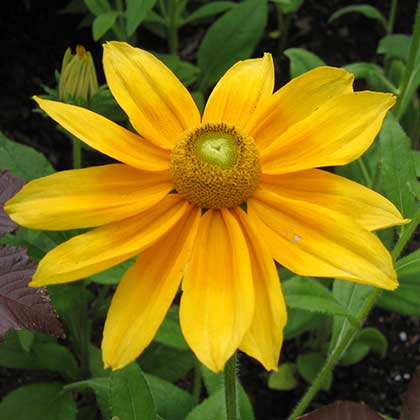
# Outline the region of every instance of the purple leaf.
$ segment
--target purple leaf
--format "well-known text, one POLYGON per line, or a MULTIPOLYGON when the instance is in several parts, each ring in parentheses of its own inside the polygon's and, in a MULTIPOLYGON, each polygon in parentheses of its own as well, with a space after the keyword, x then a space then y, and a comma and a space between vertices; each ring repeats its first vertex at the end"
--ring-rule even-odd
MULTIPOLYGON (((9 217, 3 210, 4 203, 12 197, 21 189, 24 184, 24 181, 11 175, 8 171, 0 171, 0 236, 13 231, 18 227, 9 217)), ((1 309, 0 314, 2 314, 1 309)))
POLYGON ((0 246, 0 341, 3 337, 8 329, 20 329, 24 328, 33 330, 60 337, 64 337, 63 329, 54 308, 51 303, 46 288, 31 288, 27 286, 36 268, 36 264, 30 260, 25 249, 7 246, 0 246))
POLYGON ((417 371, 410 382, 407 391, 404 396, 400 420, 420 420, 420 370, 417 371))
POLYGON ((357 403, 349 401, 338 401, 334 403, 321 408, 299 418, 299 420, 383 420, 377 413, 364 403, 357 403))

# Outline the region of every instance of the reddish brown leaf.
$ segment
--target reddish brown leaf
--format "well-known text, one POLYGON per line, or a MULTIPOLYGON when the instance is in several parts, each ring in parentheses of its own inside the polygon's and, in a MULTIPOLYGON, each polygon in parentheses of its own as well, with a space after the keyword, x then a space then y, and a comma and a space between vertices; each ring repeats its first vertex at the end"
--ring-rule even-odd
POLYGON ((357 403, 349 401, 338 401, 334 403, 321 408, 299 418, 299 420, 383 420, 377 413, 364 403, 357 403))
POLYGON ((9 217, 3 210, 4 203, 12 197, 21 189, 24 184, 24 181, 12 176, 9 172, 5 171, 0 171, 0 236, 7 233, 11 232, 15 230, 17 226, 9 217))
POLYGON ((4 337, 5 332, 10 329, 20 329, 25 328, 53 335, 59 337, 63 337, 64 333, 55 311, 50 301, 46 288, 31 288, 27 286, 36 268, 36 264, 30 260, 24 249, 7 246, 0 246, 0 340, 4 337))
POLYGON ((407 390, 404 396, 403 401, 400 420, 420 420, 420 370, 417 371, 410 382, 407 390))

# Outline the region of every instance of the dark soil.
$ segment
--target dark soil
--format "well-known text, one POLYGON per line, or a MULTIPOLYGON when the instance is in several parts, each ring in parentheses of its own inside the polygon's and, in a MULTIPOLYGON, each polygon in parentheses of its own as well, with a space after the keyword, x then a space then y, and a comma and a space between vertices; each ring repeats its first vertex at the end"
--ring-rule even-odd
MULTIPOLYGON (((74 47, 80 43, 92 51, 101 78, 101 46, 92 42, 90 29, 78 29, 81 17, 56 13, 68 3, 63 0, 44 0, 40 2, 28 0, 16 0, 12 2, 4 2, 0 19, 0 40, 2 47, 2 59, 0 69, 0 130, 14 140, 32 146, 47 155, 57 170, 68 169, 71 165, 71 147, 67 138, 56 130, 53 122, 33 112, 34 104, 30 96, 42 93, 41 84, 54 86, 54 70, 60 68, 63 54, 68 46, 74 47)), ((419 364, 420 358, 419 346, 420 340, 419 320, 376 310, 369 317, 368 323, 378 328, 387 336, 390 346, 386 359, 380 360, 375 356, 369 356, 356 366, 336 368, 331 394, 321 393, 312 408, 339 399, 364 401, 378 411, 398 417, 400 398, 411 375, 419 364)), ((375 53, 378 40, 384 35, 383 28, 374 21, 353 15, 346 16, 336 23, 328 24, 327 20, 333 11, 350 3, 368 3, 378 7, 387 15, 386 6, 389 2, 375 1, 351 1, 344 2, 337 0, 317 1, 307 0, 293 21, 287 47, 302 47, 319 54, 328 64, 339 66, 357 61, 374 61, 379 59, 375 53)), ((256 411, 256 418, 262 420, 284 420, 306 388, 303 383, 296 390, 289 392, 276 392, 266 388, 267 375, 260 366, 248 358, 242 357, 242 378, 256 411)), ((33 373, 1 369, 0 390, 5 392, 26 383, 52 379, 50 375, 37 372, 33 373)), ((406 0, 402 2, 396 22, 396 32, 410 33, 416 1, 406 0)), ((287 342, 282 357, 283 361, 294 361, 298 350, 293 342, 287 342)), ((148 49, 163 51, 165 47, 162 42, 147 35, 142 46, 148 49)), ((86 152, 84 164, 100 164, 104 159, 94 152, 86 152)), ((285 58, 276 59, 281 80, 287 79, 287 62, 285 58)), ((277 46, 275 41, 268 38, 260 45, 259 51, 267 50, 275 53, 277 46)), ((194 54, 187 44, 183 52, 185 57, 193 58, 194 54)), ((198 28, 197 35, 187 33, 188 39, 194 41, 204 32, 198 28)), ((270 13, 270 30, 276 28, 275 13, 270 13)))

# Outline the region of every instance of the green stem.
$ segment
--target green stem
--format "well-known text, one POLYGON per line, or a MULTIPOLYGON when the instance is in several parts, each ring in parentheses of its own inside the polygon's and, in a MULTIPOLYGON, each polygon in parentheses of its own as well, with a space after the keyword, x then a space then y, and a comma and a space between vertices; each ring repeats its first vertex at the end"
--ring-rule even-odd
POLYGON ((412 77, 415 76, 413 73, 416 62, 416 57, 419 50, 420 40, 420 2, 419 0, 417 7, 412 40, 410 48, 408 60, 403 79, 401 85, 400 90, 400 94, 397 101, 394 112, 398 120, 401 118, 404 113, 410 98, 405 98, 409 92, 408 88, 412 77))
MULTIPOLYGON (((325 364, 309 388, 304 396, 289 417, 288 420, 294 420, 303 414, 305 410, 317 393, 321 386, 324 382, 327 375, 337 364, 348 347, 357 332, 358 328, 354 327, 349 327, 349 329, 344 337, 338 344, 328 358, 325 364)), ((356 317, 356 321, 358 325, 361 325, 367 316, 370 310, 377 300, 381 293, 381 289, 374 288, 370 294, 356 317)))
MULTIPOLYGON (((340 360, 366 318, 372 308, 382 293, 382 289, 374 288, 368 296, 365 302, 355 317, 355 324, 350 326, 346 333, 341 340, 330 354, 325 364, 305 394, 287 420, 294 420, 303 414, 310 403, 318 392, 325 379, 326 375, 333 370, 336 365, 340 360)), ((391 253, 395 262, 399 256, 420 223, 420 208, 411 222, 402 233, 391 253)))
POLYGON ((170 53, 176 55, 178 54, 178 15, 177 0, 169 0, 169 7, 167 23, 168 37, 168 41, 169 45, 170 53))
POLYGON ((280 58, 287 44, 288 37, 293 16, 293 13, 284 14, 281 9, 280 5, 277 5, 277 15, 278 25, 280 36, 278 46, 278 55, 280 58))
POLYGON ((201 391, 202 377, 201 371, 200 362, 196 359, 194 370, 194 378, 192 395, 194 403, 197 405, 199 403, 201 391))
POLYGON ((403 229, 399 238, 391 253, 392 256, 395 262, 399 257, 403 250, 420 223, 420 208, 419 208, 410 223, 403 229))
POLYGON ((388 18, 387 27, 387 32, 388 34, 392 34, 393 32, 396 14, 398 2, 398 0, 391 0, 390 10, 388 18))
POLYGON ((236 367, 236 352, 225 365, 224 374, 225 404, 226 402, 226 416, 227 420, 238 420, 238 409, 237 390, 236 367))
POLYGON ((81 168, 81 144, 80 140, 73 136, 71 136, 72 142, 72 147, 73 165, 73 169, 77 169, 81 168))

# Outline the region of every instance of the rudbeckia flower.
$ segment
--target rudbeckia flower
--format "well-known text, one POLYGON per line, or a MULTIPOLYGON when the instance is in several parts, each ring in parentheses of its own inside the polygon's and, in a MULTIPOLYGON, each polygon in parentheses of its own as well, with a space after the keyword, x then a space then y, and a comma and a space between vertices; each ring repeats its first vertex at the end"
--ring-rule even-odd
POLYGON ((64 128, 90 146, 122 163, 61 172, 30 182, 6 204, 6 210, 14 221, 29 228, 51 230, 94 228, 59 245, 42 259, 31 283, 33 287, 69 282, 90 276, 136 256, 137 260, 123 277, 115 292, 105 324, 102 346, 104 364, 116 370, 133 361, 152 340, 180 287, 182 291, 180 306, 180 323, 184 337, 199 360, 213 371, 220 371, 237 348, 260 361, 268 371, 277 367, 287 316, 275 262, 300 275, 340 278, 391 290, 398 286, 391 256, 372 231, 404 223, 399 211, 384 197, 354 182, 317 168, 348 163, 356 159, 370 146, 381 127, 385 114, 395 101, 391 94, 366 91, 352 92, 353 76, 342 68, 320 67, 296 78, 273 94, 274 73, 271 55, 239 62, 227 71, 211 93, 202 116, 189 92, 169 69, 152 54, 120 42, 109 42, 104 47, 104 69, 109 89, 128 116, 136 134, 84 108, 57 102, 35 98, 41 108, 64 128))

